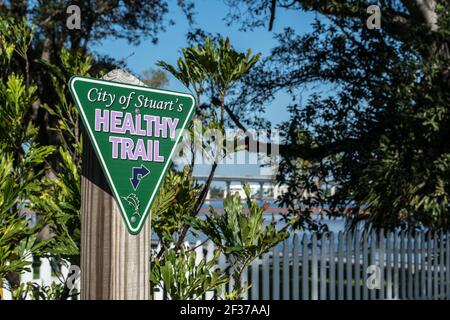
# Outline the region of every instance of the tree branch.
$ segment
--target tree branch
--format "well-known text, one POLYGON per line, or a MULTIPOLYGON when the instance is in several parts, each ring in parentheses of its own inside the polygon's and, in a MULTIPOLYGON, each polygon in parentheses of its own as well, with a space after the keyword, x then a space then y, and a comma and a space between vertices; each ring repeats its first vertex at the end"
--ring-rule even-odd
MULTIPOLYGON (((267 151, 268 155, 272 155, 272 150, 279 150, 280 155, 287 157, 297 157, 311 161, 320 160, 328 156, 341 152, 354 149, 354 148, 374 141, 377 134, 379 134, 382 128, 376 127, 374 130, 358 138, 350 138, 336 141, 316 147, 312 147, 298 144, 273 144, 269 142, 265 143, 267 146, 267 151)), ((246 127, 244 126, 229 107, 225 105, 225 110, 237 127, 245 132, 247 131, 246 127)), ((255 152, 249 146, 260 145, 259 141, 254 139, 250 134, 245 139, 245 150, 249 152, 255 152)))
POLYGON ((271 2, 271 6, 270 11, 271 11, 269 25, 269 31, 272 31, 275 18, 276 8, 277 2, 276 0, 272 0, 271 2))
POLYGON ((437 31, 438 27, 438 19, 436 11, 436 0, 403 0, 402 2, 414 18, 421 22, 426 24, 432 31, 437 31))

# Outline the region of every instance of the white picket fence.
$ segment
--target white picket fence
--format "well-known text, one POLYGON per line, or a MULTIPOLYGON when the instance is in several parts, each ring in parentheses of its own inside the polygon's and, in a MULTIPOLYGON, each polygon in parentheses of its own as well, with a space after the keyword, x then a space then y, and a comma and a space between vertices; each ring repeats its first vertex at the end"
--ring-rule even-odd
MULTIPOLYGON (((450 234, 441 232, 427 233, 420 232, 415 234, 402 232, 385 234, 382 230, 377 233, 346 232, 337 234, 327 233, 322 235, 314 234, 296 234, 254 261, 243 274, 241 280, 243 284, 247 283, 252 286, 243 298, 251 300, 261 299, 306 300, 344 300, 409 299, 450 299, 450 234)), ((45 285, 60 281, 52 274, 49 259, 41 259, 41 265, 38 272, 39 276, 33 277, 33 272, 22 274, 21 282, 31 281, 45 285)), ((213 243, 209 242, 203 245, 196 244, 197 261, 204 259, 212 259, 215 249, 213 243)), ((221 256, 217 264, 223 271, 227 265, 225 256, 221 256)), ((155 291, 152 299, 160 300, 165 298, 164 292, 155 291)), ((223 288, 230 293, 234 285, 232 281, 223 288)), ((215 292, 209 292, 202 298, 213 299, 215 292)), ((67 276, 67 269, 62 269, 63 276, 67 276)), ((5 299, 9 298, 9 293, 5 291, 5 299)))
MULTIPOLYGON (((60 264, 59 266, 58 275, 55 271, 57 270, 52 270, 51 260, 47 258, 40 258, 39 266, 33 267, 30 271, 22 273, 20 276, 20 283, 34 283, 41 286, 49 286, 53 283, 59 284, 63 284, 67 278, 69 270, 66 264, 60 264)), ((4 283, 3 290, 3 300, 11 300, 11 293, 7 287, 4 283)), ((80 280, 74 282, 73 292, 80 292, 80 280)), ((30 263, 33 262, 33 258, 30 254, 27 259, 30 263)), ((28 295, 27 299, 32 299, 28 295)))
MULTIPOLYGON (((281 300, 343 300, 450 299, 450 235, 441 232, 431 233, 387 233, 382 230, 377 233, 348 232, 339 234, 327 233, 321 236, 317 234, 296 234, 281 245, 274 248, 254 261, 243 274, 241 280, 243 284, 248 282, 252 286, 244 298, 251 300, 264 299, 281 300)), ((209 243, 196 249, 198 260, 205 258, 211 259, 215 248, 209 243)), ((226 264, 225 259, 221 256, 217 265, 224 271, 226 264)), ((153 299, 163 299, 163 292, 156 292, 153 299)), ((211 299, 215 294, 210 291, 203 299, 211 299)), ((230 292, 233 286, 232 282, 224 288, 230 292)))

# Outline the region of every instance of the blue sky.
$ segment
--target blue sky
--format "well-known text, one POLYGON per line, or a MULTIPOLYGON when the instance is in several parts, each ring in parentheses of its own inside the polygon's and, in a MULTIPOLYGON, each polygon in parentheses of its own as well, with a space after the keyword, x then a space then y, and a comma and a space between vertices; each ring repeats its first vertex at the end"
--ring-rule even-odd
MULTIPOLYGON (((194 28, 201 28, 214 34, 219 33, 224 37, 228 36, 235 48, 239 51, 244 51, 251 47, 254 53, 259 52, 265 57, 270 55, 270 50, 278 43, 274 38, 274 34, 289 26, 297 30, 304 31, 310 30, 310 25, 314 15, 296 11, 278 10, 273 30, 269 32, 266 28, 259 28, 253 31, 240 32, 238 22, 228 27, 223 19, 229 11, 223 0, 200 0, 195 2, 196 6, 196 11, 194 28)), ((106 54, 121 61, 132 54, 126 61, 129 68, 137 75, 150 68, 155 68, 155 63, 159 60, 163 60, 173 65, 180 56, 180 49, 187 46, 186 34, 189 30, 189 26, 184 15, 178 7, 175 0, 170 0, 170 11, 168 17, 176 22, 174 26, 168 27, 166 32, 160 33, 158 44, 154 45, 148 39, 144 39, 139 46, 132 46, 124 40, 117 40, 107 39, 94 45, 91 49, 100 54, 106 54)), ((274 124, 289 118, 285 106, 290 102, 290 98, 284 94, 279 94, 274 102, 268 106, 265 116, 274 124)), ((183 85, 171 76, 168 88, 177 91, 186 91, 183 85)))
MULTIPOLYGON (((194 28, 200 28, 214 34, 219 33, 225 37, 229 37, 234 48, 242 52, 250 48, 255 53, 259 52, 265 57, 269 56, 271 49, 277 45, 274 35, 289 26, 302 33, 311 30, 310 24, 314 18, 314 14, 297 11, 278 10, 273 29, 270 33, 267 28, 259 28, 253 31, 239 31, 239 22, 227 27, 224 19, 229 10, 222 0, 200 0, 195 2, 196 6, 196 11, 194 28)), ((180 49, 187 46, 186 35, 189 30, 189 25, 184 15, 178 7, 175 0, 170 0, 170 10, 168 18, 174 19, 176 24, 167 28, 166 32, 159 34, 159 42, 155 46, 150 40, 144 39, 139 46, 133 46, 122 40, 106 39, 90 48, 95 52, 108 55, 119 60, 134 54, 126 60, 127 65, 134 74, 139 75, 144 71, 150 68, 155 68, 156 61, 163 60, 173 65, 181 54, 180 49)), ((286 94, 280 93, 272 103, 268 105, 264 116, 274 125, 290 118, 286 108, 292 99, 286 94)), ((258 175, 260 171, 257 165, 233 165, 233 175, 258 175)), ((186 88, 170 75, 170 82, 167 89, 186 92, 186 88)), ((198 165, 193 173, 202 174, 209 173, 209 165, 198 165)), ((228 175, 231 167, 219 165, 216 175, 228 175)))

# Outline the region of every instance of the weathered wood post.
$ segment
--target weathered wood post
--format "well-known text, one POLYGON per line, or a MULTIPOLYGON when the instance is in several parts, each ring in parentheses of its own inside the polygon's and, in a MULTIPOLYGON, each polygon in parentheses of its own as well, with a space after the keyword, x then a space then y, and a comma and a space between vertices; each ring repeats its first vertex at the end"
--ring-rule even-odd
MULTIPOLYGON (((137 299, 142 300, 149 299, 149 272, 150 228, 151 220, 149 216, 140 234, 134 236, 129 233, 122 219, 119 209, 113 196, 91 143, 84 133, 83 160, 83 169, 81 189, 82 204, 81 209, 81 299, 137 299)), ((104 76, 103 79, 132 84, 145 85, 133 76, 121 70, 113 70, 104 76)))

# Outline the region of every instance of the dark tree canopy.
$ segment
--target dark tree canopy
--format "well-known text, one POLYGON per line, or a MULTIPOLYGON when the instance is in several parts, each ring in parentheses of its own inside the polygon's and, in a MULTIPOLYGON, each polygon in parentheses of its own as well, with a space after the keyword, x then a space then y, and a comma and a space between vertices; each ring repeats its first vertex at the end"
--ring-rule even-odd
POLYGON ((291 192, 281 201, 290 205, 293 213, 309 214, 300 209, 306 202, 298 200, 305 190, 314 192, 315 198, 307 203, 309 207, 330 204, 334 208, 352 208, 355 216, 367 218, 377 227, 393 227, 403 223, 413 225, 419 223, 432 227, 450 227, 449 203, 450 181, 450 80, 449 75, 450 7, 447 1, 333 1, 307 0, 241 1, 227 0, 231 7, 230 21, 239 20, 244 27, 271 27, 277 20, 277 10, 304 10, 318 13, 311 33, 289 28, 276 35, 278 46, 273 48, 271 56, 251 72, 233 111, 240 115, 265 106, 280 91, 288 92, 294 99, 290 106, 291 120, 280 126, 286 142, 280 148, 283 158, 280 168, 279 181, 288 183, 291 192), (375 3, 381 8, 382 20, 381 30, 370 30, 366 27, 367 7, 375 3), (338 188, 334 197, 321 188, 318 179, 338 188), (312 93, 307 101, 300 100, 302 91, 307 87, 312 93))
MULTIPOLYGON (((35 1, 15 0, 13 1, 0 1, 0 12, 9 16, 15 17, 20 19, 26 15, 31 16, 31 21, 36 27, 42 42, 46 39, 55 47, 60 48, 64 45, 68 45, 74 49, 82 47, 86 50, 88 43, 111 37, 117 39, 125 39, 133 44, 137 44, 144 38, 150 38, 152 42, 157 42, 159 32, 165 31, 166 27, 175 23, 166 17, 169 10, 169 2, 165 0, 98 0, 94 1, 74 0, 55 1, 41 0, 35 1), (80 7, 81 19, 81 29, 70 30, 65 26, 68 16, 67 9, 71 4, 80 7)), ((188 0, 181 0, 177 3, 185 13, 189 21, 192 22, 193 14, 193 4, 188 0)))

